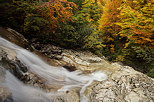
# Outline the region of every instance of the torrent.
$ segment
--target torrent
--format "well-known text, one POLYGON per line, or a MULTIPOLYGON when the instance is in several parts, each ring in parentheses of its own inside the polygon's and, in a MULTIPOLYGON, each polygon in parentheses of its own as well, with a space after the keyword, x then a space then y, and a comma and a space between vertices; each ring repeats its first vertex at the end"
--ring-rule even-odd
MULTIPOLYGON (((34 73, 38 76, 46 80, 45 82, 51 85, 57 85, 62 87, 55 92, 47 92, 40 88, 37 88, 33 86, 30 86, 17 79, 14 75, 7 70, 5 70, 5 81, 2 83, 0 85, 3 86, 7 87, 10 91, 14 102, 54 102, 54 98, 56 95, 60 95, 62 93, 70 90, 74 88, 80 88, 80 102, 88 102, 88 97, 87 99, 84 95, 84 92, 89 85, 95 80, 98 81, 102 81, 107 79, 107 75, 100 71, 97 71, 90 74, 85 75, 79 70, 78 70, 71 72, 62 67, 56 67, 48 65, 47 63, 42 60, 36 55, 35 55, 27 50, 24 49, 2 38, 0 38, 0 46, 10 49, 16 52, 17 56, 16 56, 18 60, 24 64, 28 69, 28 71, 34 73)), ((1 66, 2 69, 6 69, 4 68, 1 66)))

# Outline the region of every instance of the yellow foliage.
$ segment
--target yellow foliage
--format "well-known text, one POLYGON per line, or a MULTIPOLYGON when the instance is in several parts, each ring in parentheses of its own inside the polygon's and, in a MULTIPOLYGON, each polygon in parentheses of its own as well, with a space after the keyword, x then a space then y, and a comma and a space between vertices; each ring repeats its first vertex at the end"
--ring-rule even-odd
POLYGON ((151 12, 154 12, 154 4, 150 1, 145 4, 144 4, 143 0, 127 0, 127 3, 123 5, 122 6, 120 9, 121 11, 119 16, 118 16, 121 21, 115 24, 121 26, 122 30, 118 33, 122 36, 124 36, 128 38, 131 44, 132 40, 133 42, 138 44, 142 46, 143 45, 147 45, 145 46, 151 47, 153 46, 154 38, 153 39, 154 33, 154 17, 153 19, 154 14, 151 12), (133 7, 135 6, 135 4, 138 8, 137 9, 133 7), (134 1, 132 2, 130 4, 130 1, 134 1), (133 4, 134 6, 132 6, 133 4))
POLYGON ((125 56, 120 55, 116 57, 116 61, 124 61, 124 58, 125 56))
POLYGON ((103 13, 99 21, 99 27, 98 27, 101 31, 104 27, 109 26, 118 20, 117 15, 118 17, 119 12, 120 12, 118 8, 119 8, 122 2, 122 0, 103 0, 104 4, 105 4, 103 8, 103 13))
POLYGON ((120 25, 114 24, 120 20, 118 17, 119 13, 120 13, 120 9, 119 8, 121 5, 123 0, 102 0, 102 1, 104 4, 103 9, 103 13, 99 21, 99 25, 98 28, 101 33, 102 33, 101 36, 102 42, 106 45, 106 49, 107 47, 109 48, 111 53, 115 53, 116 49, 115 51, 116 48, 114 47, 116 47, 114 42, 118 40, 119 39, 119 35, 118 34, 121 28, 120 29, 120 25))
POLYGON ((110 50, 111 53, 114 53, 115 51, 114 47, 111 47, 110 50))

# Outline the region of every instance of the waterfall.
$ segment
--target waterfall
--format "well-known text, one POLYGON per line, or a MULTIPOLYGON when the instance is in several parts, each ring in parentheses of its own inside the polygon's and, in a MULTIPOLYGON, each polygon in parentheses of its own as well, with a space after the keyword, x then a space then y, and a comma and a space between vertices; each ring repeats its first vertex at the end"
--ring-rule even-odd
MULTIPOLYGON (((12 75, 10 72, 6 71, 5 80, 4 84, 9 88, 12 93, 13 97, 13 100, 16 102, 52 102, 52 96, 71 89, 77 87, 81 88, 80 95, 80 96, 84 96, 84 94, 83 94, 87 86, 89 86, 94 80, 99 81, 101 81, 107 79, 107 75, 100 71, 99 71, 86 75, 82 74, 79 70, 71 72, 62 67, 56 67, 48 65, 47 63, 42 60, 36 55, 35 55, 27 50, 24 49, 4 39, 0 37, 0 46, 2 46, 10 49, 16 52, 17 56, 16 57, 27 67, 29 72, 33 72, 34 73, 40 77, 46 80, 47 83, 53 85, 60 85, 64 87, 60 88, 56 93, 49 92, 51 93, 44 92, 43 90, 29 86, 24 84, 12 75)), ((82 97, 81 102, 86 102, 87 99, 84 100, 82 97)))

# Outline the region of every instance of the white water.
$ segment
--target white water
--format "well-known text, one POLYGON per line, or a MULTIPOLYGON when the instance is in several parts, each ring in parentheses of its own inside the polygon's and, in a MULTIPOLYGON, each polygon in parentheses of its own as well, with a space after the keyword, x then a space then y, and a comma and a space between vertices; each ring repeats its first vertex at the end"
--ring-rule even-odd
MULTIPOLYGON (((60 89, 58 91, 56 94, 60 93, 62 91, 66 91, 72 89, 70 88, 79 87, 81 88, 80 95, 81 96, 83 96, 80 101, 82 102, 86 102, 88 101, 84 95, 83 94, 87 86, 88 86, 94 81, 92 80, 100 81, 105 80, 107 77, 104 73, 99 71, 97 72, 95 72, 89 75, 84 75, 79 71, 70 72, 65 69, 62 67, 57 68, 49 65, 43 61, 37 56, 30 52, 0 37, 0 46, 1 46, 14 50, 17 54, 17 58, 26 66, 27 66, 29 71, 34 73, 38 75, 40 77, 44 78, 48 84, 56 85, 60 85, 64 86, 60 89)), ((54 94, 52 93, 46 93, 39 89, 37 89, 33 87, 27 86, 22 83, 18 80, 12 75, 8 72, 6 72, 6 86, 10 89, 13 94, 13 98, 15 101, 16 102, 52 102, 51 97, 54 94)))
POLYGON ((12 93, 13 99, 14 102, 51 102, 47 94, 48 93, 46 93, 39 89, 37 89, 33 87, 31 87, 27 85, 25 85, 12 75, 10 72, 6 71, 5 82, 3 85, 8 87, 12 93))

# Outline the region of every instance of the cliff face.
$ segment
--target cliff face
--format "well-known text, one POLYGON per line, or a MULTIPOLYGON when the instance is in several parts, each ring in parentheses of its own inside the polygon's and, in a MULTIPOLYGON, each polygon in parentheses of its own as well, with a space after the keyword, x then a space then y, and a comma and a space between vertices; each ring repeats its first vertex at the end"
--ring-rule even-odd
MULTIPOLYGON (((132 68, 128 66, 124 66, 117 63, 111 63, 105 60, 105 58, 101 58, 89 52, 85 51, 80 51, 68 50, 60 48, 55 46, 49 45, 44 45, 34 42, 36 43, 31 44, 32 47, 29 47, 28 43, 23 36, 16 32, 11 32, 6 29, 2 28, 0 28, 0 36, 21 46, 26 48, 28 47, 37 49, 33 52, 37 54, 50 64, 56 66, 62 66, 71 72, 76 70, 80 70, 86 75, 87 75, 93 72, 100 70, 106 73, 108 77, 108 79, 103 81, 97 82, 99 81, 95 81, 88 86, 85 90, 83 94, 88 98, 88 102, 153 102, 154 100, 154 79, 151 78, 141 73, 136 71, 132 68)), ((49 92, 56 91, 58 86, 52 86, 46 83, 44 79, 37 75, 28 71, 26 66, 16 57, 18 55, 13 50, 6 48, 0 44, 0 78, 0 82, 3 82, 5 77, 5 73, 3 73, 4 68, 12 73, 21 81, 28 85, 43 89, 47 92, 49 92)), ((53 100, 56 100, 53 102, 77 102, 81 101, 79 93, 80 93, 78 88, 75 88, 71 90, 56 96, 55 95, 53 100)), ((12 95, 7 88, 1 86, 1 83, 0 85, 0 101, 5 102, 13 102, 12 95)))

